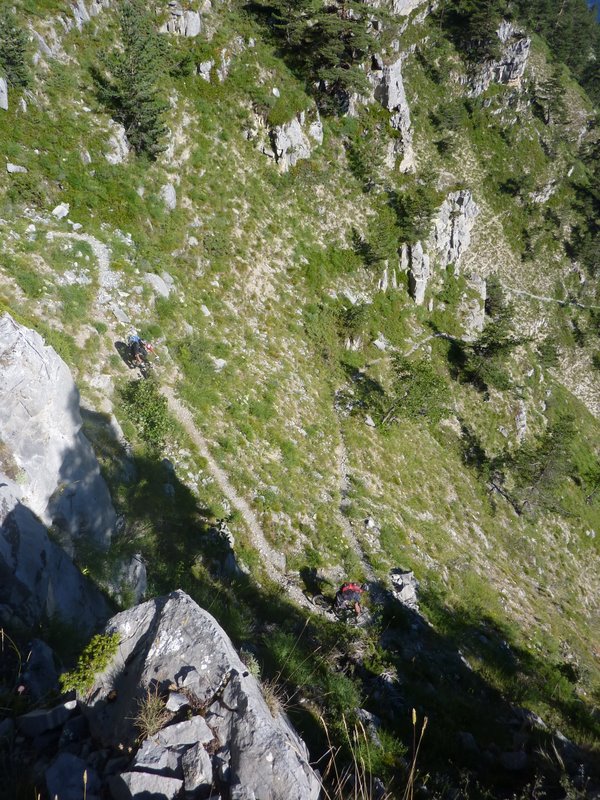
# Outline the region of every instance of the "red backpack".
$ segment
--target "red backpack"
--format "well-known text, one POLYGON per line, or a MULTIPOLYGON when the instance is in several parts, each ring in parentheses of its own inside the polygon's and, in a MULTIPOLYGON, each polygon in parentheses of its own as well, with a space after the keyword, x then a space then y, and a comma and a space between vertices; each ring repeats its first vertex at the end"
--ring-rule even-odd
POLYGON ((342 585, 340 592, 344 593, 349 592, 356 592, 360 594, 364 592, 364 590, 360 584, 354 583, 346 583, 342 585))

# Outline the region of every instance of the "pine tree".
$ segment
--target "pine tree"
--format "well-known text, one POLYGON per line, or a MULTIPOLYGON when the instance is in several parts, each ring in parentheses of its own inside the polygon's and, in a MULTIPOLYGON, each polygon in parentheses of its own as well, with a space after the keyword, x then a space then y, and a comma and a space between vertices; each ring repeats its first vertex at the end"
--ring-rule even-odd
POLYGON ((382 418, 382 426, 401 418, 416 420, 425 419, 435 424, 448 415, 449 411, 446 405, 448 394, 448 389, 444 380, 436 371, 432 364, 424 359, 412 362, 403 357, 396 357, 393 363, 394 379, 392 389, 393 400, 382 418))
POLYGON ((512 474, 515 485, 515 499, 522 512, 534 513, 540 510, 560 510, 558 491, 560 485, 573 471, 573 443, 575 432, 574 419, 565 414, 552 423, 541 437, 532 444, 524 444, 506 464, 512 474))
POLYGON ((19 87, 26 87, 30 80, 30 73, 27 61, 28 39, 26 32, 19 24, 15 14, 4 5, 0 9, 0 75, 4 76, 10 86, 19 87))
POLYGON ((455 42, 468 60, 478 62, 498 57, 500 48, 498 37, 496 33, 503 4, 498 0, 454 0, 454 2, 444 4, 439 13, 440 22, 448 31, 455 42))
MULTIPOLYGON (((353 0, 293 0, 256 0, 252 5, 266 13, 273 30, 280 39, 287 56, 309 84, 317 88, 321 97, 321 106, 326 110, 335 110, 349 93, 366 89, 366 78, 359 66, 374 52, 375 41, 367 28, 367 17, 364 3, 353 0)), ((369 15, 376 13, 370 8, 369 15)))
POLYGON ((163 99, 158 88, 164 61, 161 43, 153 23, 153 18, 146 10, 141 0, 127 0, 120 10, 122 49, 113 52, 103 61, 109 75, 101 78, 100 95, 113 111, 114 118, 123 124, 128 141, 136 151, 154 158, 164 150, 163 140, 168 130, 163 120, 168 105, 163 99))

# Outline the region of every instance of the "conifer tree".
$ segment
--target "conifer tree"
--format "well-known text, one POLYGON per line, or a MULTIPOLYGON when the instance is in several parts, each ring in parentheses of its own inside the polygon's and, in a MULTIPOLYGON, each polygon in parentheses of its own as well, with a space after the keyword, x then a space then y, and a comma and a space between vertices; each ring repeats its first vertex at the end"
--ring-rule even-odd
POLYGON ((573 418, 564 414, 550 424, 547 430, 533 443, 525 443, 508 462, 507 467, 512 474, 515 485, 515 499, 523 513, 533 513, 540 510, 560 510, 560 504, 557 494, 558 487, 570 475, 573 468, 573 457, 572 450, 575 431, 573 418))
MULTIPOLYGON (((267 13, 273 29, 280 38, 289 58, 311 85, 320 90, 323 108, 333 110, 344 94, 363 90, 367 87, 364 72, 358 67, 374 52, 375 42, 367 27, 367 16, 365 4, 354 0, 275 0, 256 0, 252 5, 267 13)), ((369 14, 373 16, 373 9, 369 9, 369 14)))
POLYGON ((113 52, 103 60, 109 74, 100 78, 100 96, 111 108, 115 119, 123 124, 128 141, 136 151, 154 158, 164 150, 163 140, 168 130, 163 120, 168 105, 161 96, 159 85, 164 60, 160 39, 154 27, 153 20, 141 0, 126 0, 120 11, 120 20, 122 48, 113 52))
POLYGON ((0 75, 5 77, 9 85, 15 87, 26 87, 30 80, 30 73, 27 61, 28 39, 26 32, 19 24, 15 14, 5 6, 0 6, 0 75))

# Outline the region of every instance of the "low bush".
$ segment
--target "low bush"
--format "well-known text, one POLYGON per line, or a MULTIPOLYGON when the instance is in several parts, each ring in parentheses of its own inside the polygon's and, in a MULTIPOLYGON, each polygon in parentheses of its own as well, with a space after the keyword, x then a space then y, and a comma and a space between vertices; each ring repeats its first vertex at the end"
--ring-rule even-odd
POLYGON ((121 391, 121 396, 123 403, 125 414, 136 427, 141 438, 152 451, 160 451, 172 426, 167 410, 167 400, 160 392, 156 383, 152 380, 139 379, 129 382, 121 391))
POLYGON ((80 655, 75 669, 60 676, 60 685, 63 692, 74 690, 80 694, 85 694, 92 686, 96 675, 106 669, 117 651, 120 639, 117 633, 109 635, 95 635, 80 655))

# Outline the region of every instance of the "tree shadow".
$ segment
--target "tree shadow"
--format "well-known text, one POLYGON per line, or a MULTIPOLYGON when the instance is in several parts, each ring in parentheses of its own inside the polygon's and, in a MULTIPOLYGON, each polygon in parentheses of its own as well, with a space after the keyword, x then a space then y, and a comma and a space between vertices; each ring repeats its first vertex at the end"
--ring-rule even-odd
POLYGON ((379 417, 383 416, 386 398, 386 392, 380 382, 350 364, 342 363, 342 367, 347 378, 351 385, 352 393, 348 399, 353 411, 357 409, 361 411, 366 411, 379 417))

